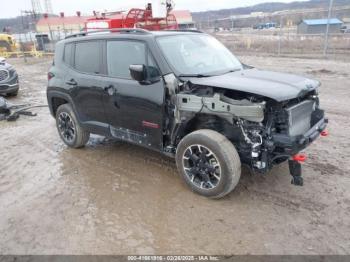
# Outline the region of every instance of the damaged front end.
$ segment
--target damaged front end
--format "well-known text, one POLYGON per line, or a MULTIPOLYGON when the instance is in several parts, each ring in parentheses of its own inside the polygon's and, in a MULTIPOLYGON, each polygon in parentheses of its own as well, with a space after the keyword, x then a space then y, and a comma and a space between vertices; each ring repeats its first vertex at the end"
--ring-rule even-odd
MULTIPOLYGON (((173 74, 165 76, 167 90, 166 109, 168 117, 165 124, 165 151, 170 154, 174 153, 181 138, 188 133, 198 129, 213 129, 223 134, 234 144, 241 158, 241 162, 246 164, 256 172, 265 173, 275 165, 290 159, 291 175, 300 176, 302 172, 298 172, 298 162, 292 158, 315 140, 326 129, 327 121, 324 116, 324 111, 319 108, 319 102, 316 88, 295 98, 280 102, 259 95, 209 86, 192 84, 191 81, 179 81, 173 74)), ((303 181, 294 183, 301 185, 303 181)))

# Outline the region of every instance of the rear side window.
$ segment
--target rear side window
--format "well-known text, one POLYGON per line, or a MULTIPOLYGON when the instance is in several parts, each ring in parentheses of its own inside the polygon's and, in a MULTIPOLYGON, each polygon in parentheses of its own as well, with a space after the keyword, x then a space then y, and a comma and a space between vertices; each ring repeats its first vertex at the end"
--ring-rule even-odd
POLYGON ((87 42, 82 42, 76 43, 75 56, 75 69, 82 72, 86 73, 95 74, 99 74, 100 68, 100 53, 101 55, 100 47, 100 43, 97 41, 89 41, 87 42))
POLYGON ((146 48, 145 44, 140 42, 134 41, 107 41, 107 61, 108 75, 114 77, 122 78, 131 79, 129 68, 130 64, 146 64, 146 48))
POLYGON ((74 44, 72 43, 68 44, 66 44, 64 50, 64 55, 63 59, 66 64, 72 66, 73 62, 73 52, 74 44))

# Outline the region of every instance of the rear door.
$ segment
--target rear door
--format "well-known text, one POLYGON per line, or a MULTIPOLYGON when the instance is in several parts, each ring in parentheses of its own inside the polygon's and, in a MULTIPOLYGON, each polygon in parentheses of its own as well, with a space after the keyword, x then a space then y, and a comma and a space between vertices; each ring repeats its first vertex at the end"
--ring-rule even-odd
POLYGON ((104 103, 107 120, 111 127, 111 132, 113 136, 132 142, 159 150, 162 148, 162 130, 164 91, 164 86, 162 81, 146 85, 141 84, 130 77, 129 66, 132 64, 143 64, 153 69, 157 67, 154 59, 145 42, 133 40, 109 40, 105 42, 106 66, 107 76, 105 81, 106 91, 104 95, 104 103))
POLYGON ((91 40, 87 41, 76 42, 75 47, 73 69, 67 75, 66 80, 66 84, 74 87, 71 92, 71 96, 74 101, 75 108, 79 116, 80 120, 84 124, 91 125, 91 127, 96 126, 101 126, 106 125, 107 121, 104 112, 104 108, 102 102, 102 97, 104 90, 101 73, 102 63, 102 53, 103 41, 97 40, 91 40))

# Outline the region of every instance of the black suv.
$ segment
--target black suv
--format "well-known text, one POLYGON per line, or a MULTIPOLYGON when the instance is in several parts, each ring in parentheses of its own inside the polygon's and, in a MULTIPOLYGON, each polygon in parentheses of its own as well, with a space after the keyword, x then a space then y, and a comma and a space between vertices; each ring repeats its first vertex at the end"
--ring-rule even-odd
POLYGON ((326 122, 324 111, 319 108, 318 89, 320 82, 294 75, 258 70, 243 64, 215 38, 197 31, 186 32, 172 31, 151 32, 139 29, 121 29, 107 32, 94 32, 71 35, 56 45, 54 63, 48 74, 49 79, 47 93, 51 113, 56 119, 58 132, 64 142, 70 147, 79 148, 88 143, 90 132, 137 144, 176 158, 177 166, 182 177, 192 190, 207 197, 220 198, 232 191, 238 183, 241 173, 241 163, 246 164, 255 172, 266 173, 274 165, 288 160, 293 184, 302 186, 301 167, 299 161, 303 160, 299 153, 321 134, 325 135, 326 122))

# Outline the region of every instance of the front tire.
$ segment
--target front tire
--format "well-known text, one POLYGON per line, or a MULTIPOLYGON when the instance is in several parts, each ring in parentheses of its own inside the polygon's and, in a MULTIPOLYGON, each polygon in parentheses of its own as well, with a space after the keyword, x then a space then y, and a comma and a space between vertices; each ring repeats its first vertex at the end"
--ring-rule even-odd
POLYGON ((14 97, 18 95, 18 90, 15 91, 11 93, 8 93, 7 96, 14 97))
POLYGON ((203 196, 214 198, 221 198, 230 193, 235 188, 239 181, 241 173, 241 164, 239 156, 233 144, 224 136, 216 131, 204 129, 189 134, 182 139, 177 147, 176 158, 176 163, 181 176, 188 186, 195 192, 203 196))
POLYGON ((89 139, 90 133, 85 131, 80 125, 72 108, 69 104, 64 104, 59 106, 56 113, 56 124, 58 132, 60 136, 64 143, 70 147, 75 148, 80 148, 85 146, 89 139))

